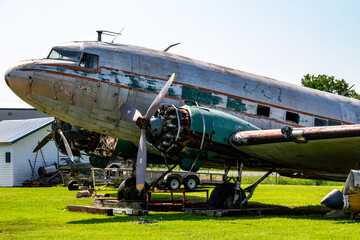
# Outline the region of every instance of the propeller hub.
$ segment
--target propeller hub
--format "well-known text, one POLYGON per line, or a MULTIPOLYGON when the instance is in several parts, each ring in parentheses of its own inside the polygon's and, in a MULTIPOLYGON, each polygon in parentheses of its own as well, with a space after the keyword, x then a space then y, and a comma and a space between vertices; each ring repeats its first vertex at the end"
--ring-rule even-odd
POLYGON ((163 121, 161 117, 152 117, 150 120, 150 126, 149 131, 155 136, 159 136, 161 134, 163 125, 163 121))
POLYGON ((148 129, 150 125, 150 121, 144 117, 138 117, 136 121, 136 126, 141 129, 148 129))

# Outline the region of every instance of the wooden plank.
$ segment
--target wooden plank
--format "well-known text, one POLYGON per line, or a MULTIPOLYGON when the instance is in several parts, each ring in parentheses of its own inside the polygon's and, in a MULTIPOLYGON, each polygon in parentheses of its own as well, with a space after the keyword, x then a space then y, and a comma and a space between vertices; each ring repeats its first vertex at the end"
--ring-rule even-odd
POLYGON ((106 214, 109 216, 113 216, 113 209, 111 208, 94 207, 90 206, 84 206, 72 205, 68 205, 67 209, 71 212, 85 212, 93 214, 106 214))

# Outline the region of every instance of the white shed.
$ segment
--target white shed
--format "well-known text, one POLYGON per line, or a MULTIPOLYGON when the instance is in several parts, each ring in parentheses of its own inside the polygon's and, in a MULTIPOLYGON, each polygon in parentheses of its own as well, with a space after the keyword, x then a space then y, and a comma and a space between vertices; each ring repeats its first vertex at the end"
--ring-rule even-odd
MULTIPOLYGON (((51 124, 53 120, 52 116, 51 117, 43 118, 20 120, 5 120, 0 122, 0 187, 4 187, 21 186, 25 180, 30 180, 32 175, 31 168, 28 159, 34 164, 36 153, 33 153, 33 150, 42 139, 48 134, 51 129, 51 124)), ((41 149, 47 164, 57 162, 57 149, 54 142, 50 142, 41 149)), ((41 154, 38 154, 35 170, 36 172, 40 166, 44 166, 44 163, 41 154)))

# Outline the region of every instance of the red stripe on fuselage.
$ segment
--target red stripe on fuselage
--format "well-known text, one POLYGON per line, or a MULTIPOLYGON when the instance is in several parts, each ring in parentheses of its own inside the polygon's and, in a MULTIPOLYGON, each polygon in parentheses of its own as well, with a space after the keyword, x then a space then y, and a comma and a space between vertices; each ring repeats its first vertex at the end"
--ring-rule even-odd
MULTIPOLYGON (((335 122, 347 124, 351 125, 354 123, 346 122, 342 122, 336 119, 333 119, 326 117, 288 108, 283 107, 272 104, 238 96, 218 91, 195 86, 179 82, 174 81, 173 84, 176 84, 191 88, 214 93, 238 99, 245 100, 251 102, 273 107, 280 109, 298 113, 310 116, 329 120, 335 122)), ((87 77, 66 73, 48 70, 33 68, 35 69, 20 69, 23 71, 37 71, 44 72, 52 74, 65 76, 70 77, 78 78, 94 82, 107 84, 116 87, 134 90, 140 92, 151 94, 158 94, 150 91, 126 86, 115 83, 109 82, 87 77)), ((301 125, 292 124, 287 122, 283 122, 275 119, 254 115, 225 108, 221 107, 217 107, 209 104, 202 103, 200 104, 206 105, 213 108, 219 108, 230 111, 250 117, 254 118, 267 120, 286 125, 297 127, 301 127, 301 125)), ((120 71, 126 74, 144 77, 150 79, 155 79, 164 81, 168 80, 152 76, 135 73, 102 66, 98 69, 106 69, 112 71, 120 71)), ((53 64, 50 66, 54 66, 66 68, 79 70, 83 71, 85 69, 72 66, 64 65, 53 64)), ((167 95, 166 94, 167 98, 177 100, 189 100, 181 98, 167 95)), ((99 72, 93 71, 89 71, 95 73, 101 73, 99 72)), ((49 66, 50 64, 46 65, 49 66)))

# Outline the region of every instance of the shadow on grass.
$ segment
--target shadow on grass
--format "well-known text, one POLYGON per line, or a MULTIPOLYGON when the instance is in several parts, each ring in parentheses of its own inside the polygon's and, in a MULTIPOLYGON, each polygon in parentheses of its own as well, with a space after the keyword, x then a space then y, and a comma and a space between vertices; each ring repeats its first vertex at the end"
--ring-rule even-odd
POLYGON ((132 222, 141 218, 146 219, 154 219, 159 222, 162 218, 162 221, 171 221, 186 220, 193 221, 197 219, 195 218, 204 219, 204 217, 200 216, 186 215, 188 214, 180 213, 150 213, 150 215, 142 216, 125 216, 127 215, 118 216, 103 218, 95 218, 68 222, 67 224, 99 224, 103 223, 120 222, 132 222))
POLYGON ((360 222, 352 220, 350 217, 346 217, 331 219, 325 217, 325 214, 331 211, 330 209, 320 206, 292 207, 286 207, 278 205, 271 205, 254 202, 250 202, 248 208, 251 209, 256 208, 261 209, 261 215, 252 214, 251 211, 237 212, 230 212, 224 217, 203 216, 192 214, 187 214, 180 212, 150 212, 150 215, 144 216, 126 216, 126 215, 103 218, 95 218, 68 222, 68 224, 96 224, 116 222, 132 222, 141 218, 146 219, 154 219, 157 221, 174 221, 202 221, 206 220, 231 221, 235 219, 246 219, 250 220, 279 218, 293 219, 318 220, 334 221, 340 224, 349 223, 355 223, 359 224, 360 222))

